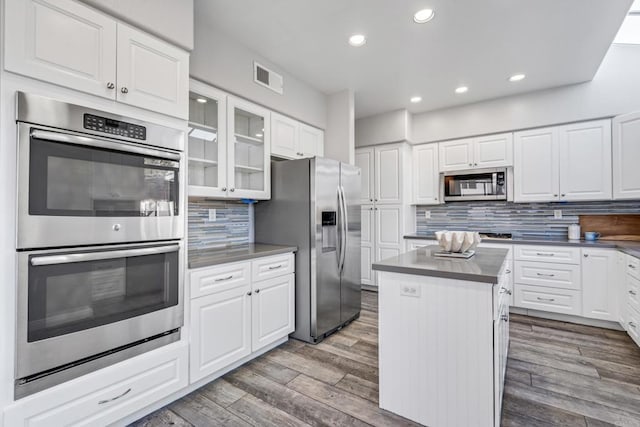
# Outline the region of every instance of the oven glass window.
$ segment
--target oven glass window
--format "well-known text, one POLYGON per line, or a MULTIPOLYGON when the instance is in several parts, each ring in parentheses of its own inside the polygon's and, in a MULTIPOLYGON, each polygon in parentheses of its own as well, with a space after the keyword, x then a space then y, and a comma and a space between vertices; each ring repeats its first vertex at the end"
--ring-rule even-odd
POLYGON ((139 155, 130 153, 43 140, 32 137, 30 147, 29 188, 29 214, 51 216, 135 217, 140 216, 167 216, 178 215, 179 164, 173 161, 139 155))
POLYGON ((178 251, 149 255, 35 266, 29 263, 28 284, 28 343, 116 322, 173 306, 178 305, 178 251))

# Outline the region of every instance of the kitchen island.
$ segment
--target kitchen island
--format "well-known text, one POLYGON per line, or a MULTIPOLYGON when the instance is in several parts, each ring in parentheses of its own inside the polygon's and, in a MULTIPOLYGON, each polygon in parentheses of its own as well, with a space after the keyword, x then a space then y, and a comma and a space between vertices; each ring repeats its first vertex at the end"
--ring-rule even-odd
POLYGON ((379 273, 379 337, 380 407, 425 425, 437 427, 446 426, 499 426, 500 413, 508 346, 508 296, 510 292, 507 277, 506 249, 476 248, 476 254, 468 259, 440 258, 433 254, 441 249, 434 245, 402 254, 373 264, 373 269, 379 273))

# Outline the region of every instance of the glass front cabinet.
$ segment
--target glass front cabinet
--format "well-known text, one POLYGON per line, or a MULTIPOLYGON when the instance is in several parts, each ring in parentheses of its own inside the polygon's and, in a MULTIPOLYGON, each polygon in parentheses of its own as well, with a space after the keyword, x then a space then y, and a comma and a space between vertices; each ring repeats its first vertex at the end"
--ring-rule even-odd
POLYGON ((269 111, 256 105, 234 97, 200 82, 192 80, 190 85, 189 136, 188 156, 189 160, 189 196, 198 197, 229 198, 245 198, 261 200, 270 199, 270 122, 269 111))

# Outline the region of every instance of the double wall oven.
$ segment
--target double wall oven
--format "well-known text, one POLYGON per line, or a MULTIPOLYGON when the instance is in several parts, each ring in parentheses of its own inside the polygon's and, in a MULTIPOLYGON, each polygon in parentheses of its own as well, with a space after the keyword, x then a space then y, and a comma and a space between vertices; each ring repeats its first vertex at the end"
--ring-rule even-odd
POLYGON ((19 398, 94 370, 177 340, 183 323, 182 260, 184 219, 182 194, 184 133, 178 130, 29 94, 17 92, 18 166, 17 258, 18 262, 17 301, 17 340, 15 396, 19 398))

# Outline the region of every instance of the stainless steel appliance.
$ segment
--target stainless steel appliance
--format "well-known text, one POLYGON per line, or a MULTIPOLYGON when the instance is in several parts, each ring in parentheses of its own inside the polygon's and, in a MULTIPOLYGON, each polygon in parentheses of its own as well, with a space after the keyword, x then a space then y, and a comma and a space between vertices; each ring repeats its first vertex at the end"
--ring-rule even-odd
POLYGON ((272 162, 272 199, 255 205, 255 233, 256 241, 297 246, 296 263, 296 328, 292 337, 312 343, 317 343, 331 333, 359 316, 361 303, 360 261, 360 169, 334 160, 317 158, 272 162))
POLYGON ((497 200, 507 200, 508 184, 508 173, 507 168, 497 168, 493 169, 483 169, 441 173, 441 184, 443 195, 445 201, 497 200))
POLYGON ((17 246, 22 249, 33 248, 177 239, 183 236, 182 195, 180 191, 182 155, 184 147, 184 133, 178 130, 25 93, 17 92, 18 149, 18 227, 17 246))

